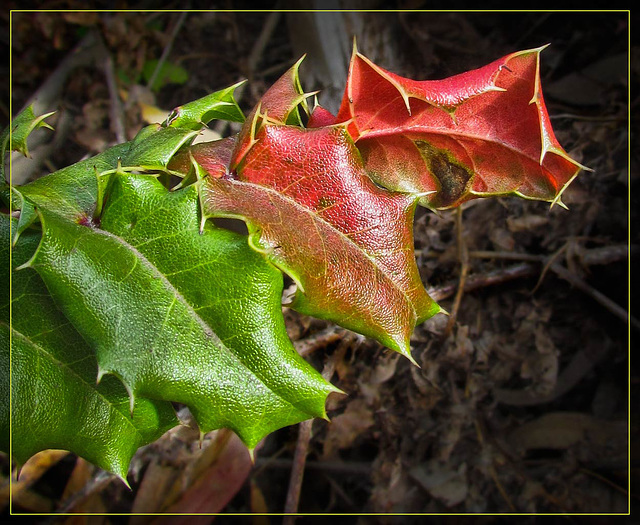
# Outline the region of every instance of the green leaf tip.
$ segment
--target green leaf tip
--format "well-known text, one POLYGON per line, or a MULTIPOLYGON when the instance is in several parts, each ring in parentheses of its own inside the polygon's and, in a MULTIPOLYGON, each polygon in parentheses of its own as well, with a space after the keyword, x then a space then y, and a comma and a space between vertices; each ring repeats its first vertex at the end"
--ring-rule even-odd
POLYGON ((178 107, 173 110, 162 125, 165 127, 182 128, 199 131, 215 119, 242 123, 246 119, 234 97, 234 91, 246 81, 242 81, 227 88, 210 94, 197 100, 178 107))
POLYGON ((28 158, 29 154, 27 140, 30 134, 38 128, 54 129, 44 120, 55 113, 51 112, 38 116, 34 115, 33 105, 29 105, 17 115, 2 133, 0 136, 0 160, 0 173, 5 180, 5 162, 7 153, 14 151, 18 151, 28 158))

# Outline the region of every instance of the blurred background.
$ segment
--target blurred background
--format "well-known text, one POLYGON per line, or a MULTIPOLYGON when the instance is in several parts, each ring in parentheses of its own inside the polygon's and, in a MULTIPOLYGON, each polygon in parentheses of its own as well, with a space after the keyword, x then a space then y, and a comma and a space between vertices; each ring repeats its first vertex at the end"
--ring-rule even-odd
MULTIPOLYGON (((246 114, 270 85, 304 54, 301 78, 305 91, 320 90, 319 103, 335 113, 343 93, 354 37, 360 51, 383 68, 418 80, 443 78, 484 65, 510 52, 551 44, 542 54, 541 75, 545 98, 558 139, 573 158, 594 170, 582 173, 562 196, 570 210, 509 198, 472 201, 460 213, 418 211, 415 223, 415 253, 424 284, 450 312, 463 263, 469 274, 454 323, 439 315, 418 327, 411 344, 419 369, 373 342, 355 337, 337 327, 284 310, 290 335, 299 350, 321 370, 326 358, 340 352, 332 382, 350 395, 330 400, 331 423, 315 421, 300 499, 300 512, 554 513, 577 512, 627 512, 629 479, 638 480, 638 462, 628 458, 628 401, 638 394, 638 368, 628 369, 629 335, 637 336, 638 322, 625 317, 629 294, 628 248, 637 249, 637 232, 629 233, 629 221, 637 222, 637 198, 628 185, 637 181, 637 151, 629 151, 629 116, 638 104, 637 94, 629 95, 629 79, 637 82, 637 54, 630 53, 628 12, 481 12, 415 11, 439 6, 420 1, 265 2, 263 12, 239 12, 234 1, 206 6, 220 11, 3 12, 0 41, 11 62, 0 67, 8 82, 1 85, 0 112, 3 128, 24 105, 35 102, 37 113, 58 111, 50 121, 56 129, 32 137, 31 158, 14 160, 13 183, 21 184, 132 138, 145 123, 161 122, 173 107, 248 78, 237 94, 246 114), (356 8, 370 11, 291 12, 291 10, 356 8), (464 237, 470 257, 466 263, 460 259, 459 237, 464 237)), ((132 490, 70 454, 44 453, 14 491, 14 511, 41 512, 191 512, 206 500, 223 512, 283 512, 298 429, 284 428, 265 439, 253 468, 237 469, 236 490, 216 497, 212 480, 243 453, 228 437, 213 432, 200 448, 196 431, 185 426, 138 453, 129 478, 132 490)), ((85 2, 38 2, 38 9, 86 9, 85 2)), ((205 140, 236 133, 235 125, 214 122, 205 140)), ((7 514, 10 462, 3 457, 3 512, 7 514)), ((116 2, 118 9, 151 9, 144 3, 116 2)), ((130 521, 147 522, 154 517, 137 516, 130 521)), ((97 1, 95 9, 114 7, 97 1)))

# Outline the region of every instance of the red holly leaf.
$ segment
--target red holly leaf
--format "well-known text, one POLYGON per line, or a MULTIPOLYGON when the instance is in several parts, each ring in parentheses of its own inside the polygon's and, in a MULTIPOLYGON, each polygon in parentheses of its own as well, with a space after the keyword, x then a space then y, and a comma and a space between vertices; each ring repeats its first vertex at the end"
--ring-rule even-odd
MULTIPOLYGON (((367 177, 356 149, 344 127, 337 126, 312 129, 280 125, 263 125, 255 136, 255 142, 245 155, 235 174, 228 176, 224 166, 231 161, 230 149, 224 141, 208 144, 206 153, 209 175, 200 184, 204 215, 242 218, 249 224, 249 243, 297 282, 297 291, 290 306, 302 313, 331 320, 347 328, 376 339, 385 345, 409 357, 409 338, 416 325, 440 311, 439 307, 427 294, 421 281, 414 259, 412 221, 417 200, 415 196, 390 192, 377 186, 367 177)), ((202 145, 193 158, 203 154, 202 145)))
POLYGON ((277 80, 263 96, 261 100, 251 112, 238 136, 235 148, 232 154, 229 166, 233 171, 256 141, 255 134, 262 120, 292 125, 302 125, 301 117, 299 113, 300 106, 308 114, 308 109, 306 105, 306 99, 312 94, 305 94, 301 87, 298 74, 299 67, 302 62, 302 58, 281 77, 277 80))
POLYGON ((351 61, 349 77, 337 122, 348 122, 348 129, 363 157, 366 170, 376 182, 389 189, 421 195, 421 204, 433 208, 450 208, 470 199, 491 195, 514 194, 527 198, 561 203, 559 196, 583 167, 571 159, 558 142, 553 132, 540 87, 539 56, 543 47, 511 54, 479 69, 437 81, 416 81, 400 77, 377 66, 355 50, 351 61))

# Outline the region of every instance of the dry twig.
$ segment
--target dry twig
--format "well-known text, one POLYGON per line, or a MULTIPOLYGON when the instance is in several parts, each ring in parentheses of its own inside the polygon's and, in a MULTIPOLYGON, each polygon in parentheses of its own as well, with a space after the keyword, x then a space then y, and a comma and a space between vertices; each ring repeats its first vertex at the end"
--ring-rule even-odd
MULTIPOLYGON (((629 316, 628 312, 606 296, 591 286, 579 276, 572 272, 562 265, 553 261, 559 253, 558 251, 549 258, 544 256, 539 256, 527 254, 518 254, 510 252, 501 252, 478 251, 474 252, 470 252, 470 256, 476 258, 494 258, 522 260, 537 262, 544 265, 544 271, 548 269, 552 270, 557 276, 567 281, 572 285, 591 297, 624 322, 629 323, 636 329, 640 331, 640 321, 633 317, 629 316)), ((618 255, 622 255, 622 250, 617 247, 612 247, 612 251, 618 255)), ((606 256, 611 257, 612 253, 607 253, 601 249, 598 253, 602 256, 606 256)), ((594 259, 592 255, 592 264, 598 264, 594 259)), ((624 251, 624 256, 628 256, 628 251, 624 251)), ((538 282, 536 289, 540 286, 538 282)))
POLYGON ((188 11, 182 11, 173 26, 168 40, 159 59, 155 69, 148 81, 147 85, 150 89, 155 82, 166 60, 170 53, 177 35, 184 24, 188 11))
POLYGON ((463 234, 462 211, 462 207, 458 207, 456 215, 456 226, 457 238, 458 256, 460 263, 460 273, 458 285, 452 308, 442 338, 446 339, 451 332, 456 321, 463 294, 464 294, 465 284, 469 268, 469 258, 467 246, 463 234))
MULTIPOLYGON (((296 446, 290 480, 284 511, 287 515, 283 521, 283 525, 293 525, 298 506, 302 484, 309 444, 311 439, 311 435, 313 420, 309 420, 299 423, 299 429, 298 440, 296 446)), ((343 359, 347 350, 355 338, 355 334, 349 333, 325 364, 322 375, 329 382, 334 373, 337 363, 343 359)))

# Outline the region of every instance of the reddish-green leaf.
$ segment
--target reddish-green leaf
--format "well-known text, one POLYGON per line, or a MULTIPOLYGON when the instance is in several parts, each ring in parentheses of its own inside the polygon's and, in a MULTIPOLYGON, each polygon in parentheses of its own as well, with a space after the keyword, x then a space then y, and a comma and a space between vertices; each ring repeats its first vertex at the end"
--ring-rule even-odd
POLYGON ((191 147, 188 154, 178 155, 169 168, 187 173, 190 159, 208 175, 200 185, 204 215, 238 217, 248 222, 252 246, 295 280, 298 288, 290 306, 304 314, 331 320, 347 328, 376 339, 385 345, 410 357, 409 340, 415 326, 441 310, 428 296, 420 279, 413 253, 413 215, 417 201, 417 196, 390 192, 374 184, 364 171, 361 158, 344 126, 328 126, 312 130, 286 124, 300 120, 295 116, 306 98, 299 85, 296 64, 266 94, 251 114, 238 137, 191 147))
POLYGON ((422 195, 421 203, 432 208, 452 208, 469 199, 492 195, 515 194, 525 198, 559 202, 561 193, 583 167, 570 158, 558 142, 552 130, 540 87, 539 62, 541 48, 511 54, 479 69, 437 81, 413 81, 385 71, 354 50, 345 95, 337 118, 338 122, 349 122, 348 129, 362 154, 368 172, 376 182, 390 189, 422 195))
POLYGON ((249 150, 256 142, 255 135, 260 124, 265 120, 276 123, 295 125, 302 125, 299 109, 300 105, 307 112, 306 99, 309 95, 304 93, 299 82, 298 71, 302 58, 283 75, 279 78, 263 96, 257 106, 253 109, 238 136, 229 164, 230 169, 235 169, 249 150))
POLYGON ((429 297, 420 280, 413 253, 412 222, 417 197, 387 191, 378 187, 367 177, 356 149, 343 127, 329 127, 311 130, 290 126, 263 126, 237 171, 237 178, 229 177, 225 168, 230 160, 230 143, 223 141, 203 146, 194 154, 202 159, 210 174, 201 184, 203 207, 207 215, 240 217, 249 223, 251 245, 294 279, 299 286, 291 306, 302 313, 331 320, 345 327, 377 339, 385 345, 409 356, 409 339, 414 326, 441 310, 429 297))

